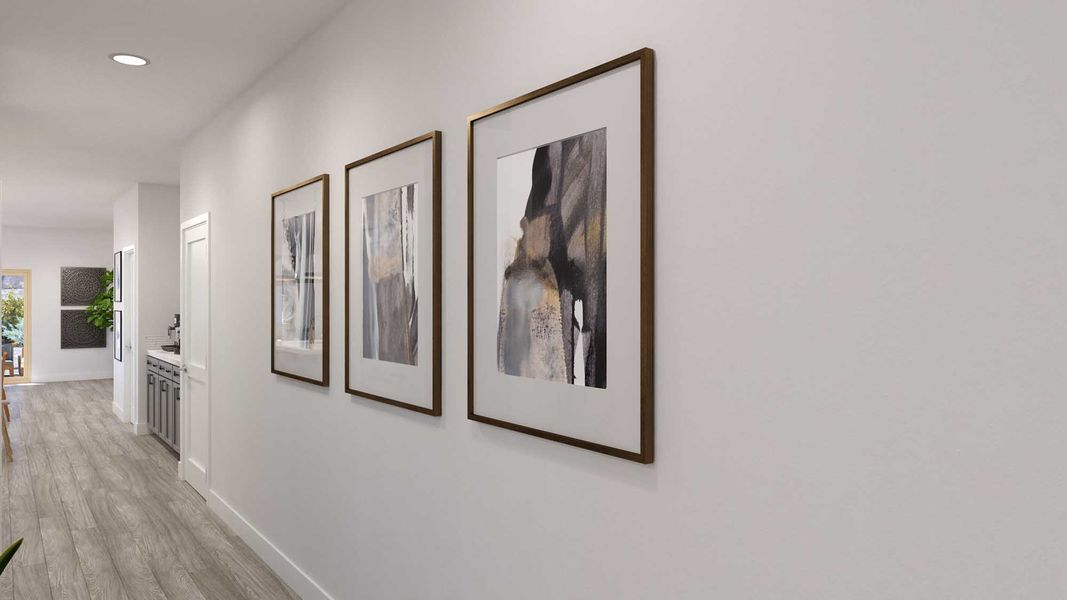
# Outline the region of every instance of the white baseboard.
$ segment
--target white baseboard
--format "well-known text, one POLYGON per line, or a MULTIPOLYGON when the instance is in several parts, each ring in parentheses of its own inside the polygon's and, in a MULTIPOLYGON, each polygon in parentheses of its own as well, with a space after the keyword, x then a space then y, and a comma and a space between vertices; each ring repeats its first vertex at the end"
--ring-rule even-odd
POLYGON ((215 492, 211 491, 207 500, 208 507, 226 523, 262 559, 273 569, 278 576, 305 600, 335 600, 331 596, 230 505, 215 492))
POLYGON ((120 421, 124 423, 127 422, 124 411, 122 407, 118 405, 113 403, 112 406, 113 413, 117 416, 120 421))
POLYGON ((34 383, 45 383, 92 380, 113 379, 113 370, 106 371, 61 373, 40 374, 36 373, 32 374, 31 378, 34 383))
POLYGON ((133 433, 137 435, 145 435, 151 432, 147 423, 132 423, 131 426, 133 433))

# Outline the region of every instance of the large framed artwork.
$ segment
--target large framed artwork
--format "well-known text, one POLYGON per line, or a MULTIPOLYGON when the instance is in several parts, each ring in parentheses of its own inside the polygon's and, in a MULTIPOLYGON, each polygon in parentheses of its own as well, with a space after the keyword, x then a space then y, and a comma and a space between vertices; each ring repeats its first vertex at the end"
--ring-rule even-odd
POLYGON ((653 462, 653 220, 654 53, 645 48, 481 112, 468 118, 468 417, 473 420, 643 463, 653 462))
POLYGON ((114 252, 113 263, 113 302, 117 303, 122 302, 122 294, 123 290, 122 283, 123 279, 122 264, 122 251, 114 252))
POLYGON ((123 362, 122 324, 122 310, 113 310, 113 343, 114 361, 123 362))
POLYGON ((329 174, 323 174, 272 194, 271 221, 271 278, 272 282, 271 371, 276 374, 325 387, 329 382, 329 174))
POLYGON ((435 416, 441 415, 441 132, 433 131, 346 165, 345 198, 345 246, 346 250, 345 311, 345 389, 351 394, 435 416))

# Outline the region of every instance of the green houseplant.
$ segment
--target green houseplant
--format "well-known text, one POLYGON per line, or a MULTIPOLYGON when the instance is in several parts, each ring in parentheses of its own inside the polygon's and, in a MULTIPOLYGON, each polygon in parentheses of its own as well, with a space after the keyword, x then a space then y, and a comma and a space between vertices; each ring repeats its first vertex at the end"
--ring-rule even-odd
POLYGON ((14 347, 23 345, 24 339, 23 327, 25 308, 24 298, 9 292, 0 301, 0 337, 2 337, 2 351, 12 356, 14 347))
POLYGON ((0 574, 2 574, 13 557, 23 542, 22 538, 17 540, 0 555, 0 574))
POLYGON ((12 321, 4 321, 2 324, 2 336, 5 343, 12 343, 17 346, 22 346, 24 342, 24 331, 22 319, 12 321))
POLYGON ((106 270, 101 277, 102 290, 86 309, 88 322, 95 327, 102 329, 107 329, 113 327, 113 295, 114 291, 113 270, 106 270))
POLYGON ((25 302, 23 297, 11 293, 5 295, 0 303, 0 320, 5 325, 14 325, 23 321, 25 310, 25 302))

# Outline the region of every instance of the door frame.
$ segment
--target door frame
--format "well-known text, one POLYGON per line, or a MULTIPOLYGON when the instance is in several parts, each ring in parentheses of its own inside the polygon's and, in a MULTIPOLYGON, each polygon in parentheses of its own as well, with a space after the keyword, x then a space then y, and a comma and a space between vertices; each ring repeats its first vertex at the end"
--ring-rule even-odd
POLYGON ((129 245, 121 248, 123 300, 115 305, 121 306, 123 322, 122 329, 123 359, 122 363, 123 377, 123 406, 125 418, 136 434, 148 433, 147 425, 141 422, 144 415, 141 409, 140 378, 143 366, 140 361, 138 340, 139 334, 139 312, 137 288, 137 251, 135 245, 129 245))
MULTIPOLYGON (((206 304, 208 327, 205 333, 205 361, 207 373, 204 384, 207 415, 207 443, 205 464, 203 465, 204 473, 203 490, 196 489, 206 498, 208 492, 211 488, 211 354, 210 331, 211 299, 210 289, 211 271, 211 238, 210 213, 204 213, 181 223, 179 232, 180 258, 179 284, 180 288, 180 312, 183 330, 187 325, 188 303, 186 277, 186 248, 185 234, 187 230, 202 225, 206 228, 205 238, 207 243, 207 274, 209 287, 206 304)), ((178 467, 179 478, 188 482, 190 473, 186 469, 186 451, 189 447, 191 417, 190 404, 183 393, 180 414, 180 455, 178 467)), ((180 389, 189 390, 187 367, 184 356, 180 376, 180 389)), ((190 482, 193 488, 198 488, 190 482)))
POLYGON ((4 377, 5 384, 10 385, 27 383, 32 382, 32 269, 21 269, 5 268, 0 270, 0 274, 7 275, 22 276, 24 280, 24 310, 23 353, 25 360, 23 367, 23 374, 17 377, 4 377))

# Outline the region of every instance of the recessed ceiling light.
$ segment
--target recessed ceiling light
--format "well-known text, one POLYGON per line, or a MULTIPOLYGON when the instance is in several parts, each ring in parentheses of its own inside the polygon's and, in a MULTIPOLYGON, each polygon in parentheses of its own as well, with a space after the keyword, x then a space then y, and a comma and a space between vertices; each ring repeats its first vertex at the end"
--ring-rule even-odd
POLYGON ((121 64, 129 66, 144 66, 150 63, 148 59, 135 55, 123 53, 110 54, 110 58, 114 61, 121 64))

